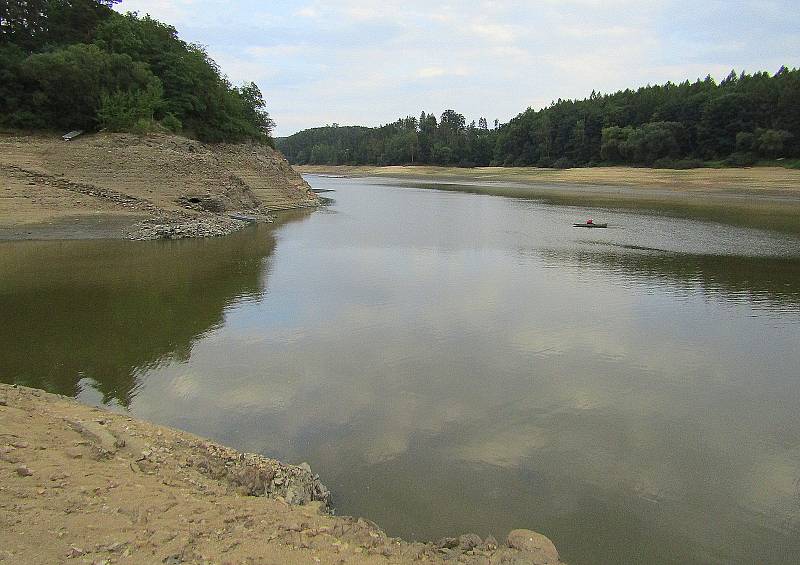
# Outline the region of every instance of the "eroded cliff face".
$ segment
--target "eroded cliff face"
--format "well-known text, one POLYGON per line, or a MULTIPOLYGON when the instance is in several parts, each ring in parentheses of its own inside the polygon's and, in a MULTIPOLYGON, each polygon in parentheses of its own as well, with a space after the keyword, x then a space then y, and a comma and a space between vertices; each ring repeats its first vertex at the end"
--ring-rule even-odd
POLYGON ((111 218, 112 232, 103 235, 135 238, 208 236, 229 233, 245 224, 242 217, 263 221, 269 220, 270 212, 319 205, 318 197, 278 151, 266 146, 250 144, 208 144, 172 135, 97 134, 82 136, 66 143, 56 136, 0 134, 0 178, 3 182, 0 197, 0 236, 29 231, 35 235, 50 226, 60 226, 68 220, 76 225, 76 237, 80 237, 81 219, 111 218))

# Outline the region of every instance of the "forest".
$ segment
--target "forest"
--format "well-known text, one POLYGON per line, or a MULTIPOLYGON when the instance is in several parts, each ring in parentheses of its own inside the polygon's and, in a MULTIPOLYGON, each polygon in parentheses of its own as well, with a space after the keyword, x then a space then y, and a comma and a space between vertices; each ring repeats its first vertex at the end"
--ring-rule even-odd
POLYGON ((704 166, 749 166, 765 161, 786 160, 786 165, 797 166, 800 155, 800 70, 783 67, 775 73, 731 73, 718 84, 713 78, 630 89, 609 94, 592 93, 584 100, 559 100, 540 110, 529 108, 506 123, 489 126, 485 117, 467 124, 464 116, 450 109, 439 116, 423 112, 418 118, 410 116, 376 128, 333 125, 305 130, 275 141, 287 157, 294 164, 367 165, 427 164, 451 166, 530 166, 563 168, 617 164, 674 168, 690 168, 704 166))
POLYGON ((120 0, 7 0, 0 3, 0 127, 28 130, 97 130, 137 132, 170 131, 212 142, 232 142, 253 141, 272 144, 271 132, 274 124, 266 109, 262 94, 254 82, 237 87, 231 84, 201 46, 182 41, 173 27, 146 16, 116 13, 112 8, 120 0))

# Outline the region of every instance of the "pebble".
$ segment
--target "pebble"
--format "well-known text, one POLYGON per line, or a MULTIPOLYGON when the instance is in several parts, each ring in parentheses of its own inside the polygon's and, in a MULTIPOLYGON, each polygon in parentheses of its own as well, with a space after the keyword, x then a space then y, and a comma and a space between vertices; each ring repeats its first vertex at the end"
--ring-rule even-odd
POLYGON ((15 468, 16 473, 20 476, 25 477, 32 476, 33 474, 32 470, 26 466, 24 465, 20 465, 15 468))

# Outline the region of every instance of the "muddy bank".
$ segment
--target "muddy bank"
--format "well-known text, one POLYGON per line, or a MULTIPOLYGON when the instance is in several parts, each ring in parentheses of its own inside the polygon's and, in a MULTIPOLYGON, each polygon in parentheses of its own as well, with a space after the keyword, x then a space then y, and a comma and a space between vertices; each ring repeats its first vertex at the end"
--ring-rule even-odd
POLYGON ((318 205, 319 201, 306 182, 289 165, 280 153, 268 147, 257 145, 210 145, 172 135, 137 136, 126 134, 106 134, 86 135, 66 143, 56 136, 0 134, 0 239, 80 239, 98 237, 141 239, 204 237, 223 235, 233 232, 253 221, 270 221, 271 212, 318 205))
POLYGON ((527 530, 514 530, 503 543, 468 534, 428 543, 409 542, 389 537, 366 519, 332 516, 330 493, 306 464, 292 466, 254 454, 244 454, 184 432, 150 424, 34 389, 0 384, 0 561, 20 563, 357 563, 449 563, 490 564, 508 563, 548 565, 560 563, 556 549, 548 538, 527 530))

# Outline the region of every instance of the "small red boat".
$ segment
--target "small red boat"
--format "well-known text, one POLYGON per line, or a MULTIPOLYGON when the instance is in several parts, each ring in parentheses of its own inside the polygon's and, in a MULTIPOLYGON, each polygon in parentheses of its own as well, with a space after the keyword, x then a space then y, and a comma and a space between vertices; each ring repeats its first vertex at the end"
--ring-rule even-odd
POLYGON ((596 223, 591 219, 590 219, 583 223, 574 223, 572 227, 577 227, 598 228, 605 228, 609 227, 607 223, 596 223))

